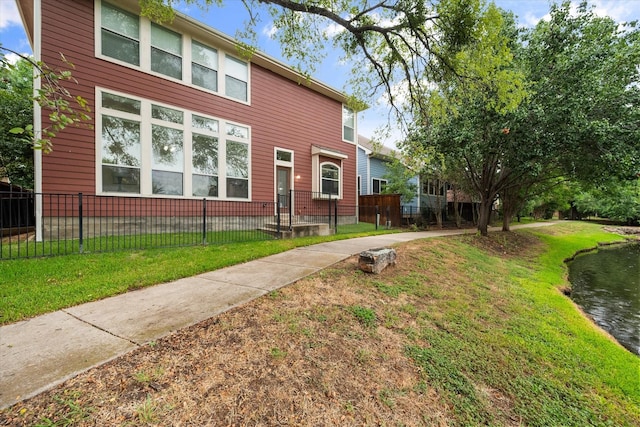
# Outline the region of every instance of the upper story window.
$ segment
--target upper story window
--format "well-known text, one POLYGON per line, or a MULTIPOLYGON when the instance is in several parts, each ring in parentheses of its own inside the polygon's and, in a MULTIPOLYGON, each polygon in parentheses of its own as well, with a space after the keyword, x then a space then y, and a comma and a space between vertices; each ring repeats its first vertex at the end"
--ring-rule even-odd
POLYGON ((355 142, 355 112, 351 109, 350 109, 343 105, 343 140, 351 142, 355 142))
POLYGON ((191 80, 194 85, 200 86, 213 91, 218 91, 218 86, 217 82, 218 78, 218 54, 217 50, 204 45, 196 41, 192 41, 192 76, 191 80))
POLYGON ((248 68, 246 63, 225 54, 225 75, 226 95, 233 98, 243 101, 247 101, 247 96, 248 68))
POLYGON ((151 27, 151 70, 178 79, 182 80, 182 37, 178 34, 152 22, 151 27))
POLYGON ((167 77, 185 84, 245 103, 250 100, 249 63, 226 54, 200 41, 196 41, 187 33, 181 34, 105 2, 94 0, 96 5, 96 42, 95 53, 97 57, 162 77, 167 77))
POLYGON ((107 56, 138 66, 140 65, 140 30, 138 17, 120 9, 103 2, 101 8, 101 29, 102 47, 101 54, 107 56))

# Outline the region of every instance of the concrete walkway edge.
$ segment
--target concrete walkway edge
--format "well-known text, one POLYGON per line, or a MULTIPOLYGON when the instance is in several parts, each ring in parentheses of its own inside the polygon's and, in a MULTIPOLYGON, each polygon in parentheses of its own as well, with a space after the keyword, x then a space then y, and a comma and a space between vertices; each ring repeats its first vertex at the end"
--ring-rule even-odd
MULTIPOLYGON (((149 287, 93 302, 87 303, 0 327, 0 408, 5 408, 53 387, 93 367, 101 365, 138 347, 182 328, 190 326, 301 279, 367 249, 389 246, 413 240, 476 232, 474 230, 445 230, 388 234, 328 242, 295 249, 256 260, 164 284, 149 287)), ((512 229, 545 226, 553 223, 536 223, 511 227, 512 229)))

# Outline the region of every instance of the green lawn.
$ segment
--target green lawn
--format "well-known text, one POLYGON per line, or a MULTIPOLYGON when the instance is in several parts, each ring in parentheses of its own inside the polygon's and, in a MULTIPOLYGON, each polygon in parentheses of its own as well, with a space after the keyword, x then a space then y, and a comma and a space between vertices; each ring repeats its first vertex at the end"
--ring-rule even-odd
MULTIPOLYGON (((149 239, 148 243, 151 247, 154 239, 167 239, 175 245, 185 244, 192 241, 193 236, 182 234, 170 236, 138 236, 135 241, 128 237, 119 237, 86 240, 84 254, 78 254, 78 241, 62 241, 60 250, 66 249, 70 255, 23 259, 12 259, 0 261, 0 324, 10 323, 48 312, 126 292, 131 290, 190 276, 259 258, 301 246, 333 240, 400 231, 380 229, 376 231, 374 225, 362 223, 357 225, 339 226, 337 234, 332 236, 299 238, 292 240, 276 240, 253 233, 250 240, 237 243, 215 244, 162 248, 120 250, 101 253, 95 248, 100 248, 104 251, 114 250, 113 245, 122 248, 140 247, 141 239, 149 239)), ((57 250, 58 248, 40 247, 38 253, 57 250)), ((210 241, 221 240, 221 236, 209 235, 210 241)))

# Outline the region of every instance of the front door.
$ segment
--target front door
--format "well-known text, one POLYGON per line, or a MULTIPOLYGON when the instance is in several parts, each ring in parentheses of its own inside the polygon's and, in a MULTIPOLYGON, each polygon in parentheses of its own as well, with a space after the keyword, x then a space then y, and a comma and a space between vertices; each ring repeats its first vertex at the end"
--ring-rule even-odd
POLYGON ((281 211, 286 210, 289 208, 290 201, 289 201, 291 177, 291 169, 287 167, 278 166, 276 170, 277 177, 276 178, 276 190, 278 198, 278 201, 281 211))

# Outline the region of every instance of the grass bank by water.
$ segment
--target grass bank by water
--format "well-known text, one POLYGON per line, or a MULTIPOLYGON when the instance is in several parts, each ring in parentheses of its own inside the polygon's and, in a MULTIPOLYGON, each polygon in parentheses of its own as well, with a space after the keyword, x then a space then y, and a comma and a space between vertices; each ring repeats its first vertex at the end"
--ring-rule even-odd
POLYGON ((639 359, 618 345, 591 323, 557 288, 566 285, 563 260, 580 249, 619 238, 592 224, 564 223, 555 226, 508 233, 492 233, 488 239, 472 235, 416 241, 398 246, 398 265, 373 276, 359 271, 355 257, 259 299, 153 343, 70 380, 59 387, 0 412, 0 425, 363 425, 640 426, 639 359))

